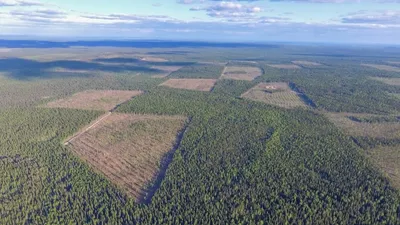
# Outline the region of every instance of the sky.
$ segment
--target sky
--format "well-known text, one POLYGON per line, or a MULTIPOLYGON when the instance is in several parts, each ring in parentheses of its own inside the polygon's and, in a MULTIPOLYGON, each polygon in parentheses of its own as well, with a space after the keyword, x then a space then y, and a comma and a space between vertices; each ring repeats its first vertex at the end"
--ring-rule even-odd
POLYGON ((400 44, 400 0, 233 0, 227 1, 219 0, 44 0, 0 0, 0 36, 16 36, 29 38, 100 39, 146 39, 175 40, 260 42, 314 42, 337 43, 363 43, 400 44))

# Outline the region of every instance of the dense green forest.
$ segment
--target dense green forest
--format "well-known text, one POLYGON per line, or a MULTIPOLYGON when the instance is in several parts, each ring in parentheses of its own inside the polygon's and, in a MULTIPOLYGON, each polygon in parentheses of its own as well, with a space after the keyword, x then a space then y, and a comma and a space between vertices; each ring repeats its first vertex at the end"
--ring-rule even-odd
MULTIPOLYGON (((351 118, 364 123, 397 122, 400 109, 400 100, 392 94, 400 94, 400 87, 382 83, 369 77, 400 77, 400 74, 359 66, 364 61, 384 63, 379 49, 355 50, 292 46, 283 46, 279 49, 181 49, 180 54, 166 54, 167 50, 148 50, 169 59, 168 65, 186 65, 170 77, 219 78, 224 66, 205 64, 184 64, 190 60, 228 62, 232 65, 254 65, 243 61, 254 61, 265 73, 253 81, 218 80, 211 92, 186 91, 157 86, 167 79, 151 78, 155 71, 135 73, 134 67, 126 67, 106 74, 94 72, 102 69, 97 66, 84 74, 74 73, 64 76, 37 73, 21 77, 16 65, 5 68, 1 62, 0 105, 0 224, 400 224, 400 192, 392 187, 389 181, 364 155, 364 151, 376 145, 395 145, 384 140, 347 136, 323 115, 324 111, 337 112, 370 113, 376 116, 351 118), (45 103, 86 89, 101 89, 144 90, 144 94, 118 107, 117 112, 145 114, 185 115, 191 119, 161 183, 150 202, 143 204, 136 203, 121 190, 73 154, 62 144, 66 138, 98 117, 103 112, 66 109, 49 109, 41 107, 45 103), (284 109, 240 98, 241 94, 261 82, 289 82, 316 107, 307 109, 284 109), (269 63, 288 63, 299 58, 322 63, 320 67, 290 70, 268 67, 269 63), (313 55, 299 55, 302 51, 313 55)), ((138 62, 138 66, 150 67, 162 63, 138 62)), ((396 54, 388 52, 386 57, 396 58, 396 54)), ((117 66, 126 55, 113 62, 117 66)))

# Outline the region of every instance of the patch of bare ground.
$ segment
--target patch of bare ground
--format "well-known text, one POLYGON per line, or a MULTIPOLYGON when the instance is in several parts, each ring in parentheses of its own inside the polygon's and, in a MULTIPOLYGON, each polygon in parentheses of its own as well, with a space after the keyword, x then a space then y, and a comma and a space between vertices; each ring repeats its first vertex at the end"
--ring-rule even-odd
POLYGON ((388 61, 388 63, 393 64, 395 64, 400 65, 400 61, 388 61))
POLYGON ((379 81, 384 83, 390 85, 400 86, 400 78, 391 78, 375 77, 371 77, 371 79, 379 81))
POLYGON ((262 71, 260 68, 256 67, 248 67, 230 66, 226 66, 221 76, 222 79, 226 79, 241 80, 251 81, 258 77, 262 75, 262 71))
POLYGON ((144 61, 153 62, 165 62, 170 61, 164 58, 157 57, 147 56, 142 56, 141 55, 140 60, 144 61))
POLYGON ((297 65, 291 64, 269 64, 267 65, 274 68, 285 69, 301 69, 301 67, 297 65))
POLYGON ((288 84, 283 82, 275 82, 271 83, 261 83, 257 85, 241 95, 241 97, 252 100, 262 102, 273 105, 285 108, 307 107, 296 92, 291 90, 288 84))
POLYGON ((164 71, 160 74, 154 75, 151 77, 156 78, 164 78, 166 77, 173 72, 177 71, 183 67, 181 66, 153 66, 150 68, 159 70, 164 71))
POLYGON ((325 113, 328 119, 338 127, 344 130, 348 135, 355 136, 369 137, 374 138, 378 138, 393 139, 400 138, 400 122, 376 122, 372 123, 366 122, 358 122, 351 119, 351 117, 361 118, 365 118, 370 117, 375 115, 367 114, 343 113, 325 113))
POLYGON ((179 89, 183 89, 201 91, 211 91, 217 80, 215 79, 170 79, 165 82, 159 85, 162 86, 179 89))
POLYGON ((5 48, 0 48, 0 53, 6 53, 11 51, 11 49, 5 48))
POLYGON ((124 102, 129 100, 133 97, 141 94, 144 92, 137 90, 133 91, 115 90, 87 90, 89 91, 79 92, 68 98, 62 99, 47 103, 46 107, 53 108, 68 108, 81 109, 92 110, 109 111, 113 109, 118 105, 124 102))
POLYGON ((141 200, 146 193, 146 186, 156 178, 162 163, 163 158, 167 153, 173 149, 178 133, 183 127, 185 123, 186 117, 180 116, 165 116, 143 115, 112 113, 106 118, 102 120, 81 135, 70 142, 69 147, 75 154, 90 165, 95 170, 107 177, 110 181, 118 186, 138 201, 141 200))
POLYGON ((395 146, 380 146, 376 148, 367 151, 367 156, 376 167, 380 168, 383 173, 387 176, 394 188, 400 189, 400 145, 395 146))
POLYGON ((378 64, 362 64, 360 65, 365 66, 373 68, 380 70, 382 70, 392 72, 400 72, 400 68, 398 67, 391 66, 378 64))
POLYGON ((322 64, 315 62, 310 61, 296 60, 297 61, 292 61, 292 63, 297 64, 303 66, 321 66, 322 64))

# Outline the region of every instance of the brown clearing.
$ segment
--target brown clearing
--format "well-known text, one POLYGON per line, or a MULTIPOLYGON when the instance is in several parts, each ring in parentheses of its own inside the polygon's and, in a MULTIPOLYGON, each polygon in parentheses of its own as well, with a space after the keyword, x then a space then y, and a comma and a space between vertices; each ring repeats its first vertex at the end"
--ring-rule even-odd
POLYGON ((262 75, 262 72, 260 68, 256 67, 242 67, 230 66, 226 66, 222 74, 221 78, 225 79, 242 80, 251 81, 255 79, 257 77, 262 75))
POLYGON ((376 77, 372 77, 370 78, 384 83, 390 85, 400 86, 400 78, 390 78, 376 77))
POLYGON ((322 65, 322 64, 314 62, 308 61, 296 60, 298 61, 292 61, 292 63, 304 66, 318 66, 322 65))
POLYGON ((172 88, 183 89, 191 90, 204 91, 211 91, 217 80, 215 79, 170 79, 165 82, 161 84, 160 85, 160 86, 164 86, 172 88))
POLYGON ((367 156, 376 167, 380 168, 383 173, 387 176, 391 183, 395 188, 400 189, 400 144, 395 146, 380 146, 376 148, 367 151, 367 156))
POLYGON ((11 51, 11 49, 5 48, 0 48, 0 53, 6 53, 11 51))
POLYGON ((359 136, 376 138, 380 138, 391 139, 400 138, 400 123, 392 122, 369 123, 367 122, 357 122, 350 119, 349 116, 360 117, 358 118, 374 116, 370 114, 343 113, 325 113, 328 119, 338 127, 344 130, 348 135, 355 136, 359 136))
POLYGON ((95 170, 107 177, 110 181, 118 186, 138 201, 142 198, 146 191, 146 185, 156 178, 164 156, 172 149, 176 141, 177 135, 184 125, 186 118, 182 116, 163 116, 111 113, 109 116, 97 123, 88 130, 72 140, 68 146, 79 157, 90 165, 95 170))
POLYGON ((291 64, 269 64, 267 65, 274 68, 285 69, 300 69, 302 68, 297 65, 291 64))
POLYGON ((183 67, 181 66, 154 66, 150 67, 153 69, 157 69, 163 71, 161 74, 151 76, 154 78, 164 78, 171 74, 173 72, 177 71, 183 67))
POLYGON ((273 83, 261 83, 257 85, 241 95, 241 97, 252 100, 266 103, 267 104, 275 105, 281 107, 288 108, 303 107, 307 107, 304 103, 300 98, 297 93, 291 90, 287 83, 281 82, 275 82, 273 83))
POLYGON ((400 61, 388 61, 388 63, 392 64, 396 64, 400 65, 400 61))
POLYGON ((365 66, 373 68, 380 70, 383 70, 393 72, 400 72, 400 68, 398 67, 390 66, 386 65, 374 64, 362 64, 360 65, 365 66))
POLYGON ((68 108, 81 109, 92 110, 109 111, 113 109, 118 105, 124 102, 129 100, 133 97, 141 94, 144 92, 137 90, 133 91, 113 90, 90 90, 86 91, 77 93, 70 97, 65 99, 61 99, 51 102, 49 102, 46 106, 50 108, 68 108))
POLYGON ((139 59, 143 61, 154 62, 167 62, 168 60, 163 58, 157 57, 145 56, 143 56, 139 59))

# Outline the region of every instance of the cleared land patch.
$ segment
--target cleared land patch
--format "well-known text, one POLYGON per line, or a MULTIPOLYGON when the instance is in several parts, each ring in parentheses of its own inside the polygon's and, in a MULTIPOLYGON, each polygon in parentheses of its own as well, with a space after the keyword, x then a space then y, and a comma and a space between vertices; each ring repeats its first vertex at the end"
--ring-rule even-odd
POLYGON ((262 71, 260 68, 256 67, 247 67, 231 66, 227 66, 223 72, 221 78, 225 79, 242 80, 251 81, 255 79, 257 77, 262 75, 262 71))
POLYGON ((400 144, 395 146, 380 146, 376 148, 368 150, 367 153, 368 158, 370 158, 371 162, 377 167, 381 169, 384 174, 388 177, 392 184, 395 188, 400 189, 400 144))
POLYGON ((400 86, 400 78, 390 78, 376 77, 372 77, 370 78, 384 83, 390 85, 400 86))
POLYGON ((170 79, 165 82, 159 85, 162 86, 179 89, 195 90, 200 91, 211 91, 217 80, 215 79, 170 79))
POLYGON ((400 61, 388 61, 388 63, 392 64, 396 64, 400 65, 400 61))
POLYGON ((296 60, 298 61, 292 61, 292 63, 297 64, 303 66, 321 66, 322 64, 310 61, 296 60))
POLYGON ((400 72, 400 68, 398 67, 391 66, 378 64, 362 64, 360 65, 365 66, 373 68, 380 70, 388 71, 393 72, 400 72))
POLYGON ((78 137, 72 140, 68 146, 78 156, 85 161, 94 169, 103 174, 112 182, 124 190, 138 201, 146 195, 146 186, 156 178, 162 163, 163 158, 172 150, 179 132, 183 127, 185 123, 186 117, 180 116, 165 116, 143 115, 113 113, 98 123, 78 137))
POLYGON ((301 69, 301 67, 297 65, 291 64, 269 64, 267 65, 274 68, 285 69, 301 69))
POLYGON ((376 138, 393 139, 400 138, 400 122, 363 122, 362 118, 374 118, 374 116, 367 114, 342 113, 326 113, 326 115, 330 121, 334 123, 338 127, 342 129, 347 133, 352 136, 358 137, 356 136, 376 138))
POLYGON ((292 91, 288 84, 283 82, 276 82, 274 83, 261 83, 257 85, 241 95, 241 97, 252 100, 257 101, 263 102, 268 104, 275 105, 280 107, 289 108, 302 107, 306 107, 305 103, 301 99, 298 94, 294 91, 292 91))
POLYGON ((164 58, 157 57, 147 56, 144 56, 140 57, 140 60, 144 61, 153 62, 167 62, 168 60, 164 58))
POLYGON ((160 74, 154 75, 151 77, 158 78, 162 78, 166 77, 172 73, 173 72, 177 71, 183 67, 181 66, 153 66, 150 68, 159 70, 164 71, 160 74))
POLYGON ((50 108, 68 108, 81 109, 92 110, 109 111, 113 109, 118 105, 130 99, 135 96, 142 94, 144 92, 138 90, 134 91, 112 90, 87 90, 89 91, 80 92, 75 94, 69 98, 57 100, 52 102, 49 102, 46 106, 50 108))

